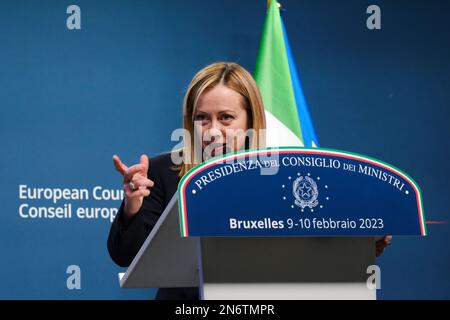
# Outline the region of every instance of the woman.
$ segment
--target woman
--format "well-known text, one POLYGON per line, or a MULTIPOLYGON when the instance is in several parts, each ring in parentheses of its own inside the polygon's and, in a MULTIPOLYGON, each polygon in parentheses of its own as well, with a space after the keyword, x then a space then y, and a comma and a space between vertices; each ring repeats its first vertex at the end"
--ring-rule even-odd
MULTIPOLYGON (((262 101, 257 85, 251 75, 238 64, 219 62, 208 66, 197 73, 189 85, 184 101, 184 119, 185 137, 181 163, 175 160, 180 156, 178 152, 163 154, 148 160, 147 156, 142 155, 139 164, 128 167, 121 162, 118 156, 113 157, 115 167, 123 176, 123 186, 126 196, 111 227, 108 239, 108 249, 111 257, 119 266, 128 267, 132 261, 175 192, 181 177, 194 166, 213 156, 245 149, 263 147, 265 143, 258 133, 261 129, 265 129, 265 119, 262 101), (253 128, 254 135, 241 134, 253 128)), ((163 288, 158 290, 156 299, 198 299, 198 288, 163 288)), ((376 251, 378 256, 391 239, 386 237, 377 242, 376 251)))
MULTIPOLYGON (((263 147, 263 142, 257 134, 251 137, 241 134, 251 128, 256 132, 265 128, 265 119, 261 96, 254 80, 250 74, 238 64, 219 62, 208 66, 197 73, 189 85, 184 101, 184 126, 186 134, 184 138, 185 145, 182 154, 182 164, 176 163, 177 152, 163 154, 150 160, 142 154, 140 163, 127 168, 116 155, 112 158, 116 168, 123 176, 123 187, 126 196, 111 227, 108 239, 108 249, 111 257, 119 265, 125 267, 130 264, 175 192, 180 178, 192 167, 210 157, 243 149, 263 147)), ((156 299, 198 299, 198 288, 166 288, 158 290, 156 299)))

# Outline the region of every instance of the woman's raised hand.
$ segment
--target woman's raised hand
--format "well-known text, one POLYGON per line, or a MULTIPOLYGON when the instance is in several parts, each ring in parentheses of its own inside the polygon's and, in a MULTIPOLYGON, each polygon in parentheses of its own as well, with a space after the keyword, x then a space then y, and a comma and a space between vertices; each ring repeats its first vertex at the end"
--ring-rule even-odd
POLYGON ((130 218, 138 212, 142 205, 144 197, 150 195, 150 190, 147 188, 153 187, 154 183, 153 181, 147 178, 149 163, 148 157, 145 155, 141 155, 140 159, 140 163, 129 167, 122 163, 118 155, 114 155, 113 158, 114 165, 117 171, 123 175, 123 189, 125 194, 124 213, 124 219, 130 218))

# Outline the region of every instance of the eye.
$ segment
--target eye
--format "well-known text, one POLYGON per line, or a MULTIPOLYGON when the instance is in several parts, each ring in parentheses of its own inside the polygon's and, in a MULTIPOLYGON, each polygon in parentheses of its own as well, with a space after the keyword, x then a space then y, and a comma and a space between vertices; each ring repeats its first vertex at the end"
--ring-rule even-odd
POLYGON ((200 121, 205 122, 203 121, 207 120, 207 117, 203 114, 198 114, 194 116, 194 121, 200 121))
POLYGON ((230 121, 235 119, 234 116, 233 116, 229 114, 224 114, 222 115, 221 116, 221 120, 226 121, 230 121))

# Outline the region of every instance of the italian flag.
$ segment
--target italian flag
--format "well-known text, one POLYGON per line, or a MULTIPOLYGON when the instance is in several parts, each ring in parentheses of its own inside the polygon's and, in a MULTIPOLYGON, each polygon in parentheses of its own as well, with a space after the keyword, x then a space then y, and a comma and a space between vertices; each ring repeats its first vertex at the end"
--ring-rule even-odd
POLYGON ((293 146, 318 147, 318 142, 296 70, 283 22, 280 15, 279 4, 274 0, 269 5, 263 30, 254 76, 261 92, 265 109, 267 130, 266 147, 293 146))

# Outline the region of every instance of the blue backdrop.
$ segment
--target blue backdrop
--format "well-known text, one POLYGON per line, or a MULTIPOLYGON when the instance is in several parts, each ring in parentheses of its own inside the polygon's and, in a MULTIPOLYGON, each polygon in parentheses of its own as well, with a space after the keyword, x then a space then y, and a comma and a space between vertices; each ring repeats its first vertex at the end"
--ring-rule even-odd
MULTIPOLYGON (((188 1, 0 1, 0 135, 4 144, 0 162, 0 197, 3 208, 0 220, 1 265, 3 274, 0 298, 5 299, 152 299, 154 289, 119 289, 116 273, 124 270, 114 265, 107 252, 106 241, 110 225, 109 217, 120 204, 120 200, 108 200, 109 191, 99 200, 97 190, 121 190, 121 178, 112 165, 111 156, 117 152, 128 165, 137 162, 142 152, 151 156, 171 149, 170 133, 181 125, 183 95, 192 75, 206 64, 219 60, 236 61, 253 72, 265 13, 266 0, 188 1), (69 207, 73 208, 71 217, 55 218, 31 218, 34 208, 69 207), (81 29, 68 29, 65 21, 72 15, 65 12, 72 3, 81 8, 81 29), (76 210, 96 210, 99 215, 88 219, 76 210), (69 189, 60 200, 52 200, 56 190, 69 189), (33 192, 42 187, 40 199, 33 199, 33 192), (81 199, 77 199, 76 190, 88 193, 81 199)), ((303 0, 283 0, 283 17, 312 117, 322 146, 360 153, 381 159, 408 172, 422 187, 426 217, 430 220, 447 220, 450 175, 446 167, 449 159, 450 47, 449 1, 441 0, 425 1, 303 0), (381 9, 381 30, 367 30, 367 6, 377 4, 381 9)), ((450 299, 450 280, 449 224, 428 225, 429 237, 395 237, 393 244, 377 262, 381 268, 382 284, 377 296, 381 299, 450 299)))

